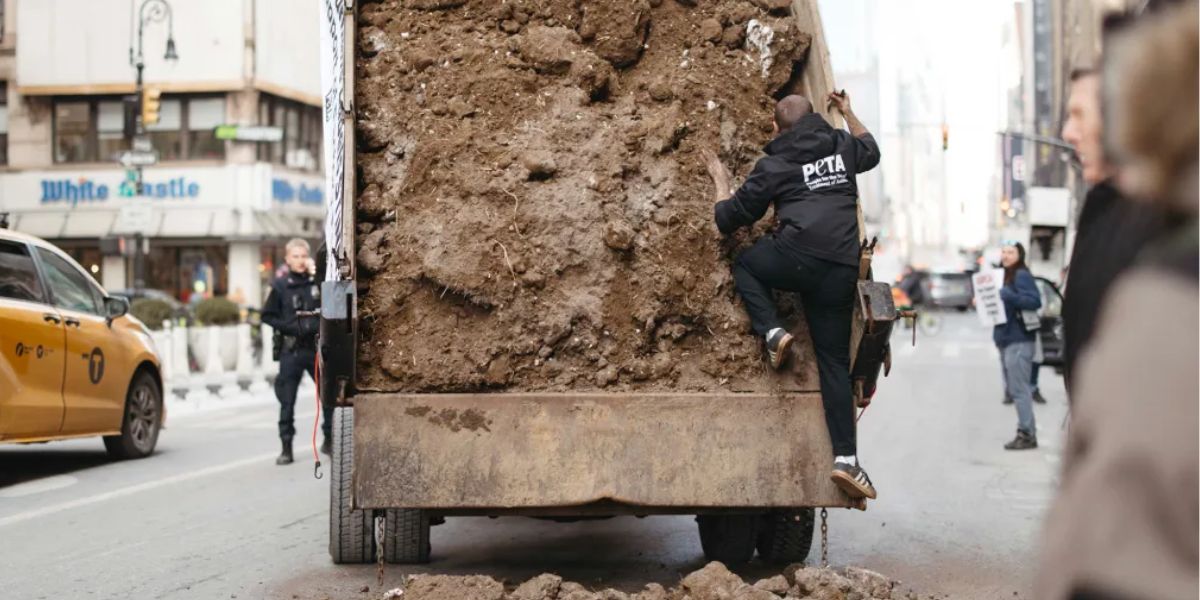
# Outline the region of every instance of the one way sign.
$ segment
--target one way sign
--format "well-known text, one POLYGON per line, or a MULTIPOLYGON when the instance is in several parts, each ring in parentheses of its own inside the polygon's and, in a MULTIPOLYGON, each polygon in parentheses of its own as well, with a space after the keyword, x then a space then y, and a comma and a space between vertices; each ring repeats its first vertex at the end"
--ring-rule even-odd
POLYGON ((154 165, 158 163, 159 156, 157 151, 141 151, 131 150, 122 152, 118 157, 118 161, 127 168, 132 167, 142 167, 154 165))

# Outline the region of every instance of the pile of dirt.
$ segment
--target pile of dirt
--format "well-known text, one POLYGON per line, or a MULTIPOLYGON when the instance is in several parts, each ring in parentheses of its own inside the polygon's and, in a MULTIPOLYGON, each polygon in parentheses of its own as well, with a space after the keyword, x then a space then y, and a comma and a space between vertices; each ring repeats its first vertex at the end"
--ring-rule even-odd
POLYGON ((700 157, 701 149, 715 149, 735 174, 746 174, 770 137, 774 99, 794 90, 812 39, 789 14, 790 0, 392 0, 362 3, 357 61, 358 171, 357 231, 360 307, 359 385, 363 390, 413 392, 612 390, 666 391, 769 390, 773 384, 763 377, 762 350, 733 291, 729 260, 751 234, 723 242, 712 223, 713 189, 700 157))
POLYGON ((681 579, 679 586, 668 589, 658 584, 649 584, 642 591, 631 594, 612 589, 592 591, 577 583, 565 581, 557 575, 543 574, 510 590, 502 583, 486 576, 470 576, 418 575, 410 576, 404 589, 389 591, 390 597, 406 600, 776 600, 782 598, 812 600, 921 600, 932 597, 918 595, 911 591, 901 591, 899 583, 872 571, 851 567, 839 571, 796 565, 787 569, 784 574, 761 580, 751 586, 718 562, 713 562, 681 579))

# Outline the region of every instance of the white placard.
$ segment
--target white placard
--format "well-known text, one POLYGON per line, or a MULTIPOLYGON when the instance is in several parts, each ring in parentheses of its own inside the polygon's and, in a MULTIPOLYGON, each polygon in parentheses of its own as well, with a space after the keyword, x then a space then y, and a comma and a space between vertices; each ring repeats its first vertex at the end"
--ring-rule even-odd
POLYGON ((972 280, 974 288, 974 298, 977 312, 983 324, 990 327, 1005 324, 1007 320, 1003 302, 1000 296, 1000 290, 1003 286, 1004 278, 1004 271, 999 269, 982 271, 973 275, 972 280))
POLYGON ((326 208, 325 231, 327 257, 326 280, 334 281, 341 279, 337 258, 343 251, 344 179, 345 125, 343 114, 345 83, 345 17, 343 0, 316 0, 315 4, 319 9, 321 31, 320 38, 320 61, 323 102, 323 140, 326 208))

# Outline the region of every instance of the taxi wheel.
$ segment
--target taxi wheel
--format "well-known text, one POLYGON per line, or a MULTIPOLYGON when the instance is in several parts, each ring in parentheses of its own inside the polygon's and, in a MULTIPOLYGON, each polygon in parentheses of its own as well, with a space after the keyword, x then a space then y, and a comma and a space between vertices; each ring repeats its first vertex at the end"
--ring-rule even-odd
POLYGON ((162 421, 162 394, 153 376, 145 371, 139 371, 135 376, 127 394, 121 432, 120 436, 107 436, 103 438, 106 449, 111 457, 118 459, 131 459, 142 458, 151 454, 155 448, 162 421))

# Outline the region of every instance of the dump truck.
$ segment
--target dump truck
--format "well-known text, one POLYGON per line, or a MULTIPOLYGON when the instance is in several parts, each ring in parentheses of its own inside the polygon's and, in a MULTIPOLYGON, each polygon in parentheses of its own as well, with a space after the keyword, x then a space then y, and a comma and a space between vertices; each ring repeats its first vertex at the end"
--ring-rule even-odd
MULTIPOLYGON (((712 224, 712 192, 699 153, 712 148, 736 175, 745 176, 769 138, 773 102, 792 92, 823 100, 834 87, 816 0, 507 0, 325 0, 323 55, 328 203, 318 386, 323 402, 334 403, 329 552, 336 563, 429 561, 431 526, 461 516, 517 516, 567 520, 628 515, 695 515, 704 555, 713 560, 799 562, 810 552, 816 507, 865 508, 831 482, 832 453, 802 306, 784 299, 796 342, 788 369, 770 371, 732 288, 729 260, 768 226, 724 240, 712 224)), ((866 402, 884 361, 895 310, 887 287, 869 284, 870 246, 864 241, 864 265, 852 341, 856 400, 866 402)))

